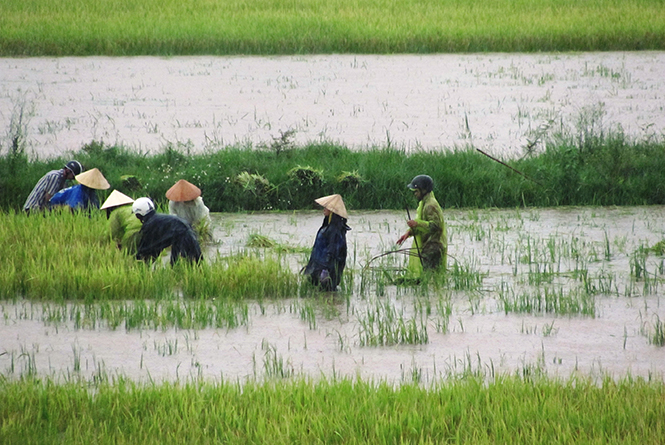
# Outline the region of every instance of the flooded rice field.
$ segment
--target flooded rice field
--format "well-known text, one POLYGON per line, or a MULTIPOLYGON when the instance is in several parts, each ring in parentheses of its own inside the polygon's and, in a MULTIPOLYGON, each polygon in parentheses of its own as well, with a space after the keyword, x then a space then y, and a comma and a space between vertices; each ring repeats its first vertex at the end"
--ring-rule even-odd
POLYGON ((194 153, 236 143, 269 144, 286 132, 294 131, 293 142, 331 141, 357 148, 390 144, 397 147, 434 149, 472 144, 489 152, 509 156, 522 155, 524 147, 554 133, 622 131, 631 138, 644 139, 665 134, 665 52, 610 52, 602 53, 423 55, 324 55, 268 57, 156 57, 0 58, 0 128, 6 140, 1 145, 4 149, 18 132, 25 138, 28 153, 41 157, 65 154, 95 140, 148 152, 161 151, 168 143, 182 144, 194 153))
MULTIPOLYGON (((350 212, 349 253, 343 291, 278 301, 261 299, 242 304, 245 316, 238 327, 194 329, 112 327, 100 319, 83 324, 77 315, 58 318, 52 315, 60 309, 69 314, 82 314, 91 309, 82 304, 61 304, 45 302, 0 302, 0 374, 14 379, 27 374, 47 375, 58 379, 124 376, 139 381, 240 380, 296 376, 340 376, 379 380, 428 383, 470 373, 487 377, 504 373, 524 375, 543 374, 565 378, 579 374, 593 378, 636 376, 661 379, 665 368, 663 280, 665 269, 663 253, 645 250, 664 239, 665 207, 659 207, 484 210, 446 210, 450 253, 448 281, 442 285, 423 288, 390 283, 407 258, 396 253, 370 261, 372 257, 395 248, 394 242, 405 230, 406 215, 395 211, 350 212)), ((246 247, 251 235, 261 235, 292 249, 283 254, 284 266, 298 272, 323 218, 319 212, 214 214, 215 243, 206 247, 208 261, 247 249, 266 253, 264 249, 246 247)))

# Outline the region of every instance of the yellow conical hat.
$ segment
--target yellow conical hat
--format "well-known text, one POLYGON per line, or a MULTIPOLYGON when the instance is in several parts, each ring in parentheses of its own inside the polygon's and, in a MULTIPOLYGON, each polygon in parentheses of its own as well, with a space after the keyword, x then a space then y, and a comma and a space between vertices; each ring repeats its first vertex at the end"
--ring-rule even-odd
POLYGON ((166 192, 166 196, 168 200, 180 202, 185 201, 190 201, 195 199, 201 195, 201 191, 198 187, 191 183, 183 179, 181 179, 166 192))
POLYGON ((122 193, 117 190, 113 190, 112 192, 100 208, 102 210, 108 208, 129 204, 134 202, 134 199, 122 193))
POLYGON ((337 194, 332 194, 334 195, 330 195, 316 199, 315 202, 327 209, 343 218, 348 219, 348 215, 341 195, 337 194))
POLYGON ((96 167, 92 169, 75 176, 75 179, 81 184, 94 189, 100 190, 104 190, 110 188, 110 185, 106 179, 102 174, 96 167))

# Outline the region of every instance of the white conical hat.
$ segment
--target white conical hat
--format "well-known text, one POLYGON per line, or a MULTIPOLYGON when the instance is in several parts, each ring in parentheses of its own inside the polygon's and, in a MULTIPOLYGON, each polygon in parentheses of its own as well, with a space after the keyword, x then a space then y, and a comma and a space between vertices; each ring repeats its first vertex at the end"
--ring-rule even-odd
POLYGON ((191 183, 183 179, 181 179, 166 192, 166 196, 168 200, 179 202, 186 201, 190 201, 195 199, 201 195, 201 191, 198 187, 191 183))
POLYGON ((110 185, 106 179, 102 174, 96 167, 92 169, 75 176, 75 179, 81 184, 94 189, 100 190, 104 190, 110 188, 110 185))
POLYGON ((117 190, 113 190, 112 192, 100 208, 102 210, 108 208, 129 204, 134 202, 134 199, 122 193, 117 190))
POLYGON ((327 209, 343 218, 348 219, 348 215, 341 195, 337 194, 332 194, 334 195, 330 195, 316 199, 315 202, 327 209))

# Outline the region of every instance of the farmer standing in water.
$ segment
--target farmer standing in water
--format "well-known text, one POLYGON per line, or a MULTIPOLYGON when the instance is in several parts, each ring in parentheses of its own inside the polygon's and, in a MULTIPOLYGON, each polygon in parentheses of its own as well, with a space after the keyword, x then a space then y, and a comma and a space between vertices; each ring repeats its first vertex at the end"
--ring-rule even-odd
POLYGON ((433 179, 427 175, 418 175, 407 185, 419 202, 417 210, 416 218, 407 222, 409 229, 397 241, 397 245, 402 245, 407 238, 414 237, 413 245, 411 249, 407 273, 407 279, 411 279, 416 281, 420 279, 424 270, 444 271, 446 267, 447 261, 447 243, 446 228, 441 207, 435 197, 433 191, 433 179))

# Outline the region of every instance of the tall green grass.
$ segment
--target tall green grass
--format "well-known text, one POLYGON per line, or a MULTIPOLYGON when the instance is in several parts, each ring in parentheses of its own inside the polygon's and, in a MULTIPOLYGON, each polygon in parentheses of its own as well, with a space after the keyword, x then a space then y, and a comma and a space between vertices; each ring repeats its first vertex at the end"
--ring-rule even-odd
POLYGON ((570 51, 665 49, 665 21, 660 0, 594 0, 583 2, 568 0, 518 0, 506 2, 483 0, 460 2, 449 0, 413 0, 396 3, 384 0, 332 1, 300 0, 296 2, 280 0, 248 2, 223 0, 195 1, 68 0, 55 3, 44 0, 4 0, 0 10, 0 56, 135 55, 350 53, 389 53, 570 51))
MULTIPOLYGON (((665 142, 661 140, 629 141, 621 134, 584 135, 580 133, 555 140, 542 152, 506 162, 534 180, 529 180, 471 148, 406 151, 391 147, 376 147, 359 151, 328 143, 284 147, 266 146, 228 146, 213 152, 191 154, 190 147, 167 145, 161 153, 150 155, 92 141, 72 155, 89 168, 99 167, 112 186, 133 197, 148 195, 162 205, 166 204, 165 192, 179 179, 186 179, 202 188, 204 201, 212 211, 283 210, 318 208, 312 200, 328 194, 341 193, 349 209, 403 209, 407 203, 415 208, 415 201, 405 186, 416 174, 429 174, 434 180, 437 199, 445 208, 467 208, 578 205, 642 205, 665 204, 665 142), (135 175, 139 185, 122 180, 125 175, 135 175)), ((35 183, 50 169, 61 167, 70 157, 49 160, 31 159, 21 152, 0 155, 0 191, 0 209, 20 209, 35 183)), ((109 191, 100 193, 103 199, 109 191)))
POLYGON ((281 444, 304 443, 412 443, 416 444, 453 443, 491 444, 498 443, 530 444, 605 443, 661 443, 665 433, 665 388, 662 382, 626 379, 618 382, 608 379, 597 385, 578 379, 567 382, 534 378, 502 377, 489 384, 472 377, 443 383, 429 389, 414 385, 391 386, 387 383, 341 380, 311 382, 304 379, 275 382, 160 384, 139 385, 120 379, 113 384, 102 382, 91 387, 74 382, 57 385, 48 380, 25 379, 18 381, 0 380, 0 441, 4 444, 49 443, 227 443, 231 444, 262 443, 281 444))
POLYGON ((171 299, 175 298, 240 300, 248 298, 270 298, 291 297, 301 292, 301 282, 298 276, 282 265, 279 257, 268 255, 261 259, 248 253, 241 253, 195 265, 180 261, 175 267, 164 266, 162 261, 150 264, 139 261, 117 249, 111 240, 104 213, 100 211, 84 214, 58 211, 28 215, 12 212, 0 213, 0 239, 7 240, 0 244, 0 299, 14 299, 18 297, 35 300, 81 300, 85 302, 134 299, 171 299))

